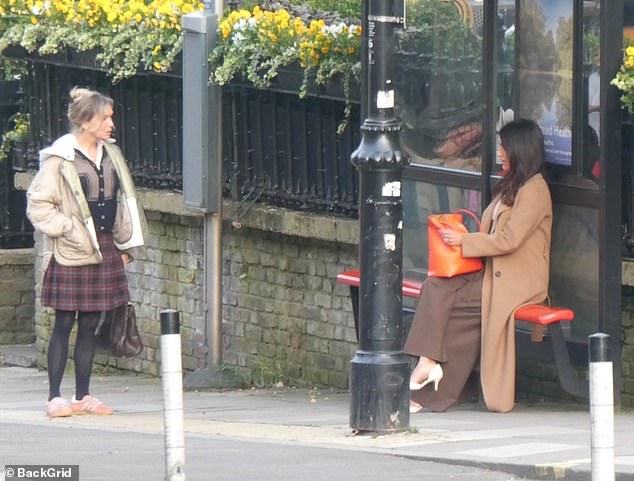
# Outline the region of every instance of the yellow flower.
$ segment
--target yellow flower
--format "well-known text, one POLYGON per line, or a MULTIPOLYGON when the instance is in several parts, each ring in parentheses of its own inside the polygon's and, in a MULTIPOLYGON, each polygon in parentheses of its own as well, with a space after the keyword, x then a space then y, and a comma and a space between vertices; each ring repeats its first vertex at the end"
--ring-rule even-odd
POLYGON ((293 25, 295 33, 299 35, 303 34, 306 30, 306 27, 302 19, 298 17, 297 16, 294 20, 293 25))
POLYGON ((230 34, 232 29, 231 26, 228 21, 224 20, 226 21, 221 22, 220 26, 220 30, 223 38, 224 39, 228 38, 230 34))

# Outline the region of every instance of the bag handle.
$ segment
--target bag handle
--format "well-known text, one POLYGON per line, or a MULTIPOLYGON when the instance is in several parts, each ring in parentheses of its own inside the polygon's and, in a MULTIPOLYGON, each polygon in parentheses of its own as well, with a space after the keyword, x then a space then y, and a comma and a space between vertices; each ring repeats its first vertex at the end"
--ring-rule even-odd
POLYGON ((480 220, 475 212, 469 209, 463 208, 459 208, 454 211, 454 213, 458 213, 465 214, 472 218, 475 222, 479 230, 480 226, 480 220))

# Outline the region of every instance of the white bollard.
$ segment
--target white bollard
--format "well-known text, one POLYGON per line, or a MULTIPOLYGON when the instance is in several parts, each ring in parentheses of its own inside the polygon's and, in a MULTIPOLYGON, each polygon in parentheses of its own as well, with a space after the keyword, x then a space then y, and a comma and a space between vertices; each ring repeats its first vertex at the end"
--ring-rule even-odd
POLYGON ((164 405, 164 431, 165 441, 166 481, 185 481, 185 460, 183 414, 183 394, 181 348, 180 323, 179 314, 176 310, 167 309, 160 312, 161 334, 160 346, 161 350, 161 371, 164 405))
POLYGON ((589 391, 591 426, 591 467, 592 481, 615 481, 614 441, 613 368, 610 356, 609 341, 610 335, 598 333, 589 336, 589 391))

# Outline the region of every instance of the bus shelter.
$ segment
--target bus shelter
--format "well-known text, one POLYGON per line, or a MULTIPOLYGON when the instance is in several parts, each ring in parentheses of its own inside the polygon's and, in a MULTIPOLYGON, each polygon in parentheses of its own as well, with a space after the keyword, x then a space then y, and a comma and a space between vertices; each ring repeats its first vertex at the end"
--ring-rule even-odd
MULTIPOLYGON (((406 1, 406 26, 397 32, 395 42, 396 113, 402 124, 401 143, 411 159, 403 174, 403 277, 423 279, 427 272, 426 219, 429 214, 468 208, 480 213, 490 200, 492 187, 499 178, 500 163, 496 156, 497 132, 507 121, 521 117, 537 120, 544 133, 546 148, 546 171, 554 205, 550 293, 552 304, 570 307, 577 315, 565 332, 570 355, 579 366, 587 366, 587 337, 597 332, 609 333, 614 364, 615 386, 622 385, 622 271, 627 271, 632 245, 633 206, 632 197, 632 130, 620 102, 620 91, 610 83, 623 62, 623 45, 634 22, 634 0, 465 0, 435 3, 434 9, 424 0, 406 1)), ((518 335, 518 354, 526 340, 518 335)))

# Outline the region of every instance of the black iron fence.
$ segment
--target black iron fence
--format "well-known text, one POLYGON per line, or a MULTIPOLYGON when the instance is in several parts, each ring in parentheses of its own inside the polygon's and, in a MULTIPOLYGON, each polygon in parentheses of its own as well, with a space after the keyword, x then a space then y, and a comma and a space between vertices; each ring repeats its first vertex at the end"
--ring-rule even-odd
POLYGON ((295 93, 273 90, 259 90, 246 86, 234 85, 224 90, 224 104, 225 188, 235 200, 249 193, 270 203, 296 209, 326 211, 352 216, 356 215, 358 182, 356 171, 350 161, 351 154, 359 143, 359 109, 355 104, 345 130, 341 135, 336 132, 343 119, 344 99, 320 97, 308 97, 302 100, 295 93))
POLYGON ((0 152, 0 248, 4 249, 13 248, 29 247, 33 245, 32 227, 26 218, 26 204, 25 193, 14 188, 14 173, 11 166, 14 153, 10 148, 14 143, 7 140, 5 145, 5 137, 2 133, 13 130, 16 124, 17 116, 22 106, 23 94, 21 84, 18 80, 1 80, 0 85, 0 136, 3 140, 0 152))
MULTIPOLYGON (((345 133, 337 135, 337 127, 344 118, 345 101, 340 94, 320 89, 302 100, 293 89, 281 81, 270 90, 259 90, 247 85, 233 85, 223 89, 224 196, 239 200, 249 196, 275 205, 311 211, 327 212, 354 217, 357 211, 357 176, 349 158, 359 142, 359 105, 354 103, 345 133)), ((105 73, 95 68, 88 59, 72 59, 75 65, 68 65, 69 57, 33 58, 26 87, 25 108, 31 116, 31 130, 25 153, 14 165, 15 170, 37 168, 37 151, 67 131, 66 113, 68 93, 74 85, 89 86, 110 95, 115 101, 116 136, 127 158, 137 185, 143 187, 178 190, 182 189, 182 80, 179 74, 141 74, 113 85, 105 73)))

